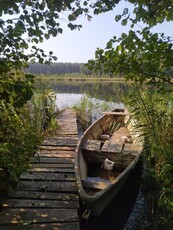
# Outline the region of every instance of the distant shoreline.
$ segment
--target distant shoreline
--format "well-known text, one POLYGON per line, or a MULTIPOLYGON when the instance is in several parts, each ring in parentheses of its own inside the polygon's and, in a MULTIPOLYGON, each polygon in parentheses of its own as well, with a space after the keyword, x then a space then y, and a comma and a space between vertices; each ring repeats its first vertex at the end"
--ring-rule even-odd
POLYGON ((39 79, 51 81, 81 81, 103 82, 124 82, 126 81, 125 78, 121 77, 101 77, 85 76, 77 76, 71 75, 73 76, 67 75, 68 76, 54 75, 37 75, 36 78, 39 79))

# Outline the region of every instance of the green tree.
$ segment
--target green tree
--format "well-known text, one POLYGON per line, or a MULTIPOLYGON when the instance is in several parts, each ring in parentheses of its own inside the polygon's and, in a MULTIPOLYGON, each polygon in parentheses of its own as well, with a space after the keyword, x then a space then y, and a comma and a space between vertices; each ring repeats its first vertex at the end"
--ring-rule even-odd
POLYGON ((105 73, 113 73, 114 75, 121 73, 128 79, 143 82, 147 80, 151 83, 163 83, 167 82, 172 84, 171 80, 173 73, 172 67, 173 59, 173 38, 170 36, 165 36, 164 33, 153 33, 152 28, 160 23, 172 21, 173 19, 173 1, 145 1, 147 0, 139 1, 130 0, 127 2, 134 4, 133 12, 131 14, 128 8, 124 8, 122 14, 118 14, 114 17, 116 22, 121 21, 122 26, 126 26, 128 22, 131 23, 131 30, 127 34, 123 33, 118 39, 115 35, 107 44, 105 50, 101 49, 97 49, 95 55, 95 60, 89 60, 87 67, 97 72, 101 71, 105 73), (134 30, 134 26, 142 22, 144 27, 138 27, 138 30, 134 30))

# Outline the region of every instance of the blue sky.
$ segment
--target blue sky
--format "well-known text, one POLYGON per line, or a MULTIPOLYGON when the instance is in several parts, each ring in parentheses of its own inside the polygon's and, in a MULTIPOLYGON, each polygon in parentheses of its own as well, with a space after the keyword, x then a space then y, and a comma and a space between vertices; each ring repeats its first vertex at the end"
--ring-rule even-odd
MULTIPOLYGON (((88 21, 86 17, 84 16, 79 19, 79 23, 81 23, 83 27, 80 31, 76 30, 72 31, 68 29, 65 22, 62 23, 64 29, 63 33, 54 38, 52 38, 39 45, 39 47, 44 49, 48 53, 49 51, 53 51, 55 56, 57 56, 59 62, 86 62, 90 59, 93 59, 95 56, 95 51, 98 47, 103 49, 106 45, 106 44, 114 35, 118 37, 124 32, 127 33, 130 28, 128 25, 124 27, 119 23, 115 22, 115 16, 117 12, 121 14, 123 10, 127 5, 127 3, 123 2, 113 11, 96 16, 93 16, 92 20, 88 21)), ((165 23, 154 28, 154 32, 165 32, 165 34, 173 36, 173 22, 169 23, 165 23)), ((137 26, 136 29, 140 29, 137 26)))

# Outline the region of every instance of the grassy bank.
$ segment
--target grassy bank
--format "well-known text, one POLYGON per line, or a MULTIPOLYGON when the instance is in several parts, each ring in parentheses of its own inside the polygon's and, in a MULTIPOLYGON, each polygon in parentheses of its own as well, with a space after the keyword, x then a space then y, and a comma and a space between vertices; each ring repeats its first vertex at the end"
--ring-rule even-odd
POLYGON ((106 75, 104 76, 98 76, 92 75, 76 74, 72 74, 56 75, 57 74, 51 75, 45 75, 39 74, 41 75, 37 75, 38 80, 40 78, 47 80, 51 80, 68 81, 89 81, 96 82, 94 81, 103 82, 125 82, 125 78, 121 77, 111 77, 106 75))

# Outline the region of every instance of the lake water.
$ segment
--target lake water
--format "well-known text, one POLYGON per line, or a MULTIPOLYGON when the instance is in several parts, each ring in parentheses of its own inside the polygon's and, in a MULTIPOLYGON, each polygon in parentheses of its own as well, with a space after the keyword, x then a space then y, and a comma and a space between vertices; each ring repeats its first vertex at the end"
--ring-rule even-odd
MULTIPOLYGON (((140 183, 142 171, 142 166, 140 162, 134 172, 128 180, 125 186, 108 207, 101 216, 97 217, 91 217, 86 221, 82 221, 82 230, 96 230, 94 229, 103 230, 135 230, 140 229, 135 225, 141 221, 143 210, 143 204, 144 206, 143 197, 140 191, 140 183)), ((50 87, 56 91, 57 95, 56 103, 58 108, 60 109, 68 107, 71 107, 80 102, 84 95, 88 95, 93 101, 93 103, 97 102, 101 103, 103 102, 109 105, 109 110, 116 108, 114 107, 120 108, 124 107, 123 101, 124 97, 130 90, 130 86, 123 83, 109 83, 75 82, 58 82, 54 81, 50 83, 50 87)), ((97 109, 95 112, 98 118, 101 114, 100 110, 97 109)))
MULTIPOLYGON (((122 103, 118 103, 110 101, 107 101, 89 97, 89 100, 92 101, 93 106, 92 113, 92 122, 93 122, 103 115, 103 111, 111 111, 116 108, 122 109, 124 108, 124 104, 122 103)), ((57 93, 56 96, 56 104, 58 109, 71 108, 76 105, 80 105, 79 104, 84 97, 86 97, 86 94, 65 93, 57 93)))
POLYGON ((108 82, 108 83, 103 82, 103 83, 98 82, 90 83, 92 82, 87 82, 81 81, 83 82, 60 81, 58 82, 54 81, 50 83, 51 87, 52 88, 57 92, 56 97, 57 97, 56 102, 58 109, 62 109, 68 107, 72 107, 75 105, 79 104, 82 98, 87 95, 93 103, 94 107, 97 107, 97 109, 93 109, 93 117, 97 118, 102 115, 102 110, 112 110, 116 108, 124 108, 124 104, 122 103, 124 95, 129 91, 129 85, 125 86, 124 83, 112 83, 108 82))
POLYGON ((66 93, 57 93, 56 96, 56 104, 58 108, 58 109, 62 109, 67 107, 71 107, 80 102, 83 96, 83 94, 66 93))

